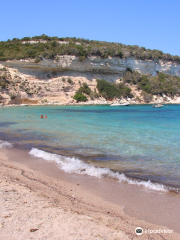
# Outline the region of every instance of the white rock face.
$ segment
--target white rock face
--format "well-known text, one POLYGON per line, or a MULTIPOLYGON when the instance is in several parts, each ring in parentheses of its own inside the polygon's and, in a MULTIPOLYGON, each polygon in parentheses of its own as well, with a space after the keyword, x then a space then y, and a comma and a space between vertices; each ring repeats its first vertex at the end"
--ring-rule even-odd
POLYGON ((133 57, 127 59, 113 58, 102 59, 97 57, 89 57, 84 61, 79 61, 78 57, 66 55, 64 56, 59 56, 59 60, 57 61, 46 59, 44 59, 38 63, 34 63, 34 60, 30 61, 24 60, 14 60, 1 63, 10 67, 18 69, 19 72, 36 77, 38 79, 46 80, 51 78, 60 76, 71 76, 78 77, 76 76, 85 77, 89 80, 92 80, 98 78, 104 79, 111 82, 116 80, 124 75, 127 68, 131 68, 132 70, 140 72, 142 74, 148 74, 154 76, 156 76, 158 72, 161 72, 169 74, 180 77, 180 64, 165 61, 161 60, 138 60, 133 57))
POLYGON ((161 60, 160 62, 161 63, 156 65, 156 69, 157 71, 173 75, 174 76, 179 76, 180 78, 180 65, 176 63, 169 62, 165 62, 161 60))
POLYGON ((154 76, 157 75, 156 62, 155 62, 151 60, 139 60, 132 58, 130 58, 126 60, 126 63, 127 67, 131 68, 132 70, 140 72, 142 74, 149 74, 154 76))

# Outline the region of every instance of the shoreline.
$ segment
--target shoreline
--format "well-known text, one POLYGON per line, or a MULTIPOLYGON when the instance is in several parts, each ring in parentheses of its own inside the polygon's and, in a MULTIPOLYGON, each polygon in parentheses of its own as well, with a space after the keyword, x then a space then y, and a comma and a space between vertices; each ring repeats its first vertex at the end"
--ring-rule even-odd
MULTIPOLYGON (((7 141, 5 134, 2 142, 2 146, 3 143, 9 145, 15 149, 18 149, 18 151, 28 151, 28 156, 30 153, 32 157, 36 159, 41 158, 45 161, 51 161, 56 163, 58 168, 60 169, 60 166, 58 164, 58 159, 56 162, 56 157, 70 158, 70 159, 74 158, 81 162, 82 166, 71 172, 70 174, 79 174, 78 171, 82 171, 82 175, 86 175, 106 179, 111 179, 118 183, 125 183, 129 185, 133 185, 145 188, 149 190, 167 192, 171 192, 180 195, 180 186, 176 184, 168 183, 164 181, 160 181, 149 178, 146 178, 142 176, 138 176, 135 174, 124 173, 122 170, 107 167, 107 165, 100 162, 98 163, 94 160, 92 154, 91 156, 79 154, 77 152, 73 152, 71 148, 63 147, 55 151, 56 150, 51 151, 50 146, 46 149, 43 147, 39 146, 36 147, 32 145, 24 146, 16 144, 14 146, 15 140, 7 141), (89 169, 92 167, 91 172, 95 167, 96 171, 94 174, 90 174, 86 173, 85 169, 89 169), (42 156, 46 154, 45 158, 42 156)), ((67 173, 69 172, 65 171, 67 173)))
MULTIPOLYGON (((101 105, 105 106, 109 106, 114 102, 108 103, 102 103, 104 102, 98 103, 94 103, 83 102, 79 103, 54 103, 38 104, 29 104, 31 103, 27 104, 6 104, 0 105, 0 107, 7 107, 24 106, 84 106, 82 105, 87 106, 97 106, 101 105)), ((137 105, 152 105, 160 103, 158 102, 144 103, 140 103, 134 102, 135 103, 130 103, 130 106, 137 105)), ((161 102, 161 104, 168 105, 180 105, 180 102, 176 103, 178 102, 161 102)), ((118 106, 121 107, 123 106, 118 106)))
MULTIPOLYGON (((121 204, 113 203, 110 199, 106 199, 106 193, 99 195, 97 191, 92 191, 93 178, 73 174, 73 179, 71 174, 63 173, 59 176, 60 171, 57 169, 58 172, 52 174, 48 165, 44 172, 40 170, 45 163, 39 160, 39 170, 32 160, 31 166, 28 166, 25 161, 24 164, 12 161, 16 156, 14 149, 13 149, 10 155, 10 150, 4 149, 0 149, 1 156, 0 158, 1 174, 8 182, 7 178, 12 180, 4 185, 10 186, 8 185, 14 183, 17 188, 24 187, 31 190, 32 195, 35 193, 39 196, 43 194, 48 201, 50 206, 47 209, 55 206, 62 209, 72 217, 75 213, 77 220, 79 215, 85 217, 90 216, 92 222, 96 221, 95 225, 101 224, 103 229, 100 235, 104 240, 105 238, 102 234, 104 231, 111 232, 108 239, 127 239, 131 238, 136 239, 136 238, 147 239, 147 237, 151 237, 151 239, 175 239, 179 239, 179 234, 174 233, 164 234, 158 233, 149 235, 145 234, 137 237, 134 231, 136 227, 140 226, 144 229, 163 229, 165 228, 143 221, 139 220, 126 214, 121 210, 125 207, 121 204), (120 234, 117 236, 112 234, 120 234)), ((94 183, 99 184, 99 188, 106 187, 108 186, 109 182, 102 179, 95 179, 94 183)), ((126 191, 128 185, 124 185, 124 194, 126 191)), ((23 161, 24 157, 20 151, 19 153, 22 157, 21 161, 23 161)), ((33 233, 36 239, 39 229, 37 232, 33 233)), ((99 238, 94 236, 88 239, 98 239, 99 238)), ((75 238, 71 238, 66 236, 66 239, 77 239, 75 238)), ((24 212, 28 209, 24 206, 24 212)), ((146 203, 143 199, 142 204, 146 203)), ((52 170, 55 170, 51 164, 52 170)), ((68 224, 66 228, 70 228, 68 224)), ((110 182, 114 185, 113 181, 110 182)), ((82 229, 78 230, 82 232, 82 229)), ((50 239, 56 239, 55 237, 50 239)), ((98 187, 96 190, 99 191, 98 187)))
MULTIPOLYGON (((81 204, 78 203, 79 199, 76 199, 70 192, 72 187, 62 181, 60 182, 43 175, 30 169, 25 166, 7 160, 6 153, 5 151, 0 150, 1 154, 0 160, 1 176, 1 195, 4 195, 3 202, 10 202, 9 206, 4 206, 1 217, 1 230, 0 237, 4 237, 7 239, 35 239, 39 238, 48 239, 59 239, 59 237, 65 239, 78 239, 82 233, 88 237, 95 237, 95 239, 102 235, 103 235, 104 225, 98 234, 98 225, 102 225, 101 220, 97 220, 94 218, 84 214, 83 210, 81 212, 81 204), (87 232, 89 224, 92 228, 93 232, 87 232), (17 196, 8 197, 12 192, 17 196), (9 220, 13 220, 12 224, 9 220), (75 204, 76 208, 72 206, 75 204), (21 225, 23 221, 23 227, 21 225), (83 230, 82 225, 85 229, 83 230)), ((117 235, 116 231, 109 229, 105 226, 107 229, 106 233, 112 240, 111 234, 116 237, 116 235, 125 239, 128 239, 125 234, 119 231, 117 235)), ((87 204, 80 200, 84 208, 88 207, 92 209, 96 207, 87 204)), ((1 206, 3 205, 1 201, 1 206)))

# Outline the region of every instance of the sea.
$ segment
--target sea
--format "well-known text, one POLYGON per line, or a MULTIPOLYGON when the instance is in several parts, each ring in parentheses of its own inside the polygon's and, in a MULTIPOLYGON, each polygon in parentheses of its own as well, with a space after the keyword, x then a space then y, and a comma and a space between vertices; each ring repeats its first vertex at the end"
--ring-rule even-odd
POLYGON ((0 148, 9 148, 13 147, 23 149, 30 155, 38 160, 40 157, 44 161, 54 162, 58 168, 70 174, 76 173, 101 178, 109 178, 117 181, 140 186, 157 191, 171 191, 180 192, 180 105, 165 105, 161 108, 152 108, 152 105, 139 105, 121 106, 97 105, 93 106, 85 105, 75 106, 18 106, 0 107, 0 148), (40 118, 40 114, 47 115, 48 118, 40 118))

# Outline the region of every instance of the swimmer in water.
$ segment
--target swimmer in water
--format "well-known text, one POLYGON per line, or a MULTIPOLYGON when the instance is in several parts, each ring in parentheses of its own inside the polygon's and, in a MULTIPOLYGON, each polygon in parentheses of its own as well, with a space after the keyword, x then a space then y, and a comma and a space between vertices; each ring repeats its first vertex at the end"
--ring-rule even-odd
POLYGON ((45 118, 47 118, 46 114, 44 117, 45 118))
POLYGON ((40 118, 43 118, 43 115, 41 114, 40 118))

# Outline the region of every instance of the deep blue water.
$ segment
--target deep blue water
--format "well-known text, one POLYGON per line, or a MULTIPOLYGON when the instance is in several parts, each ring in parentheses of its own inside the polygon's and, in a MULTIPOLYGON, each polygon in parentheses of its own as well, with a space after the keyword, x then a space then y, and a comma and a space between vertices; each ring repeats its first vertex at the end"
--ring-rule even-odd
POLYGON ((162 108, 152 108, 151 105, 131 105, 127 107, 120 106, 116 107, 104 106, 40 106, 18 107, 0 107, 0 139, 26 146, 30 148, 33 147, 47 151, 70 156, 75 156, 91 163, 96 166, 109 168, 132 177, 158 182, 180 188, 180 105, 166 105, 162 108), (48 116, 48 119, 40 119, 41 114, 48 116))

